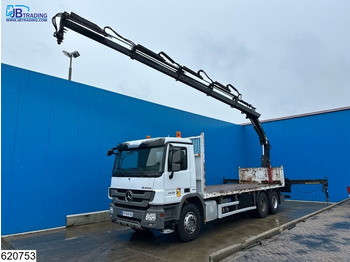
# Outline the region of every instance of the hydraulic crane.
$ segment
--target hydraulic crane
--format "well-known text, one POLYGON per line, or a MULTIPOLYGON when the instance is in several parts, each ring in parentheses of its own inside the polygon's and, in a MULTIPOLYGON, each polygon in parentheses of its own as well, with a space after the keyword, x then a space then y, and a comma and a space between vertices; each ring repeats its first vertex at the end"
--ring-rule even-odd
POLYGON ((94 23, 74 13, 63 12, 57 14, 52 18, 52 22, 55 28, 54 37, 56 37, 58 45, 62 43, 66 29, 70 29, 117 51, 152 68, 161 72, 218 100, 240 111, 250 120, 259 138, 262 149, 261 166, 271 168, 270 155, 270 144, 259 119, 260 115, 253 106, 242 99, 242 96, 236 88, 231 84, 225 85, 217 81, 212 80, 203 70, 195 71, 185 66, 181 65, 175 61, 163 51, 156 53, 145 47, 139 44, 136 44, 130 40, 125 38, 119 34, 110 27, 106 25, 103 29, 94 23), (59 18, 59 24, 56 23, 59 18))

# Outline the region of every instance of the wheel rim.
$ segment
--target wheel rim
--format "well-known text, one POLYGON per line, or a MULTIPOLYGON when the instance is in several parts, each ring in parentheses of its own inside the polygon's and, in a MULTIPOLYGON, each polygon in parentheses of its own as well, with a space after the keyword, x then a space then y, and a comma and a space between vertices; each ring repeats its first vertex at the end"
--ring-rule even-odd
POLYGON ((278 206, 278 200, 276 196, 273 196, 271 200, 272 204, 272 206, 275 210, 278 206))
POLYGON ((264 199, 261 199, 260 205, 261 207, 261 211, 264 212, 267 210, 267 203, 266 199, 262 198, 264 199))
POLYGON ((197 218, 195 214, 192 212, 188 212, 190 213, 187 213, 184 219, 184 228, 187 233, 190 234, 194 233, 197 227, 197 218))

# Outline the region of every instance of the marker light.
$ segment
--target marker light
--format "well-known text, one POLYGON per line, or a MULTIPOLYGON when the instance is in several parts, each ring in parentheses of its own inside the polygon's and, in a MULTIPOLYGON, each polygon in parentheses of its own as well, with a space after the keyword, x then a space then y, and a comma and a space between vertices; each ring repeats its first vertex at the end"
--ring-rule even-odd
POLYGON ((176 137, 179 138, 181 138, 181 131, 177 131, 176 133, 176 137))
POLYGON ((146 139, 150 139, 151 137, 152 136, 148 135, 147 134, 146 139))

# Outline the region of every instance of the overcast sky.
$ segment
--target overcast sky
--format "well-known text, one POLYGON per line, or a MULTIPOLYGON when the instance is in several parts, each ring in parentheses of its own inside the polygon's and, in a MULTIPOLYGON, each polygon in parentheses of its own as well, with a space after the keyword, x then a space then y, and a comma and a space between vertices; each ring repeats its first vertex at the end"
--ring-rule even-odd
POLYGON ((73 80, 85 84, 187 111, 235 123, 247 122, 240 112, 135 61, 119 53, 70 30, 65 36, 63 44, 57 46, 51 19, 58 12, 74 12, 102 27, 109 25, 123 36, 156 52, 164 51, 180 64, 197 71, 202 68, 213 79, 224 84, 233 84, 240 92, 245 100, 255 106, 263 119, 267 119, 336 108, 350 105, 350 1, 344 0, 315 1, 293 0, 274 1, 240 0, 223 1, 189 0, 166 1, 162 0, 94 1, 83 1, 61 0, 52 1, 16 0, 1 0, 1 62, 8 64, 61 78, 68 78, 69 59, 63 55, 62 50, 72 51, 78 50, 81 56, 73 61, 73 80), (48 22, 6 22, 6 5, 25 5, 30 7, 30 12, 48 13, 48 22))

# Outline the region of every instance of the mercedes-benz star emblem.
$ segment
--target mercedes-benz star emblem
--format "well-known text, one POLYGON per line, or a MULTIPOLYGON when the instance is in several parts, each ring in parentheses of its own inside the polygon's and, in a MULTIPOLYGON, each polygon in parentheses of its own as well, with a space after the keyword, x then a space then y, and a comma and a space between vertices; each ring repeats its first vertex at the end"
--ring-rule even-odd
POLYGON ((125 199, 127 202, 132 201, 133 197, 132 199, 132 192, 129 190, 126 192, 125 199))

